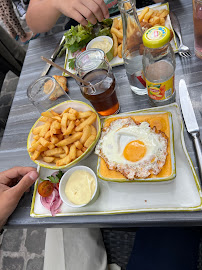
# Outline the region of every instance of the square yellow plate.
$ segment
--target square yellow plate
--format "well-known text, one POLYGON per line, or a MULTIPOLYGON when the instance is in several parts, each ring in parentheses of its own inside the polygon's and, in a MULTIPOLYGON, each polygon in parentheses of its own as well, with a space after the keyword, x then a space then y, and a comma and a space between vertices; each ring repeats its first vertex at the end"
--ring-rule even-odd
POLYGON ((158 111, 156 112, 147 112, 140 111, 136 112, 132 112, 120 114, 116 116, 111 116, 106 118, 103 123, 103 127, 110 123, 111 121, 116 120, 120 118, 124 118, 131 117, 137 121, 145 121, 149 122, 155 120, 158 122, 159 118, 165 119, 165 123, 164 128, 160 128, 161 131, 165 132, 165 133, 169 139, 168 146, 168 154, 165 165, 163 166, 162 170, 158 175, 145 178, 136 178, 133 180, 129 180, 124 177, 121 173, 108 169, 104 160, 100 157, 98 157, 97 172, 98 177, 105 181, 118 182, 156 182, 160 182, 169 181, 174 179, 176 175, 176 167, 174 147, 174 136, 173 131, 172 114, 169 112, 158 111))

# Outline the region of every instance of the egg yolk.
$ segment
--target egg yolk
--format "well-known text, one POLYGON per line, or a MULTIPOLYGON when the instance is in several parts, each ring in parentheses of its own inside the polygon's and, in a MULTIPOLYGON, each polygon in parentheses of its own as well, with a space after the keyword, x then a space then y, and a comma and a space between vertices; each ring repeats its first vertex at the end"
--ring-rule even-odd
POLYGON ((131 141, 131 142, 127 144, 123 152, 124 157, 129 161, 134 162, 136 162, 142 159, 145 155, 147 150, 145 145, 142 141, 136 140, 135 141, 131 141))

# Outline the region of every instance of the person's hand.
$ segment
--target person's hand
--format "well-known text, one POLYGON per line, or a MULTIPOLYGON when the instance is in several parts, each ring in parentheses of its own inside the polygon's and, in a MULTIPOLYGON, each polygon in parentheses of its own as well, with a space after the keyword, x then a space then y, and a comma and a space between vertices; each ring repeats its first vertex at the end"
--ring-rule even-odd
POLYGON ((38 174, 35 168, 31 167, 15 167, 6 171, 0 172, 0 229, 5 224, 8 218, 12 213, 16 207, 20 199, 24 193, 24 192, 28 190, 36 180, 38 178, 38 174))
POLYGON ((106 5, 103 0, 52 0, 55 2, 54 5, 58 10, 66 16, 72 18, 84 26, 87 25, 87 21, 91 22, 92 24, 96 24, 97 20, 101 22, 104 18, 109 18, 109 14, 108 9, 106 5))

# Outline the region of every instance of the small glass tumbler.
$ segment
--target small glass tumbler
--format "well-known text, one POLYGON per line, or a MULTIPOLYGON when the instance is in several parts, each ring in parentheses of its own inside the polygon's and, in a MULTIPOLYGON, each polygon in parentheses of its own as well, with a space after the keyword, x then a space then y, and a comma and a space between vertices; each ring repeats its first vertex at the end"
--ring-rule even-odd
POLYGON ((29 99, 36 108, 37 108, 40 113, 45 111, 58 104, 67 100, 70 100, 70 97, 68 95, 55 79, 54 77, 48 76, 42 76, 31 84, 28 88, 27 91, 27 95, 29 99))
POLYGON ((194 39, 195 47, 194 45, 195 54, 198 58, 202 59, 202 0, 193 0, 193 12, 194 30, 194 39))
POLYGON ((88 86, 78 83, 82 94, 87 100, 89 100, 95 109, 100 115, 105 116, 115 114, 119 112, 119 104, 116 93, 116 82, 110 65, 106 59, 105 54, 102 50, 98 49, 89 49, 77 56, 75 64, 77 75, 91 84, 88 86))

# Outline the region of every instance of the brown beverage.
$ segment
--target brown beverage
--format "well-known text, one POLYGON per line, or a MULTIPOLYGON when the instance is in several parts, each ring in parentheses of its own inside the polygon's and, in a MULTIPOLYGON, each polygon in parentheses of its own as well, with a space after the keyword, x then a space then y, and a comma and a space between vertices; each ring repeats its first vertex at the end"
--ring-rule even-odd
POLYGON ((202 59, 202 1, 198 0, 193 0, 193 11, 194 29, 195 47, 195 52, 196 56, 202 59))
POLYGON ((119 110, 119 103, 116 95, 115 88, 115 79, 112 73, 111 73, 104 69, 96 69, 86 74, 83 78, 86 81, 90 82, 94 87, 94 89, 91 87, 82 87, 83 90, 82 93, 85 98, 89 100, 97 112, 101 115, 105 116, 117 113, 119 110))

